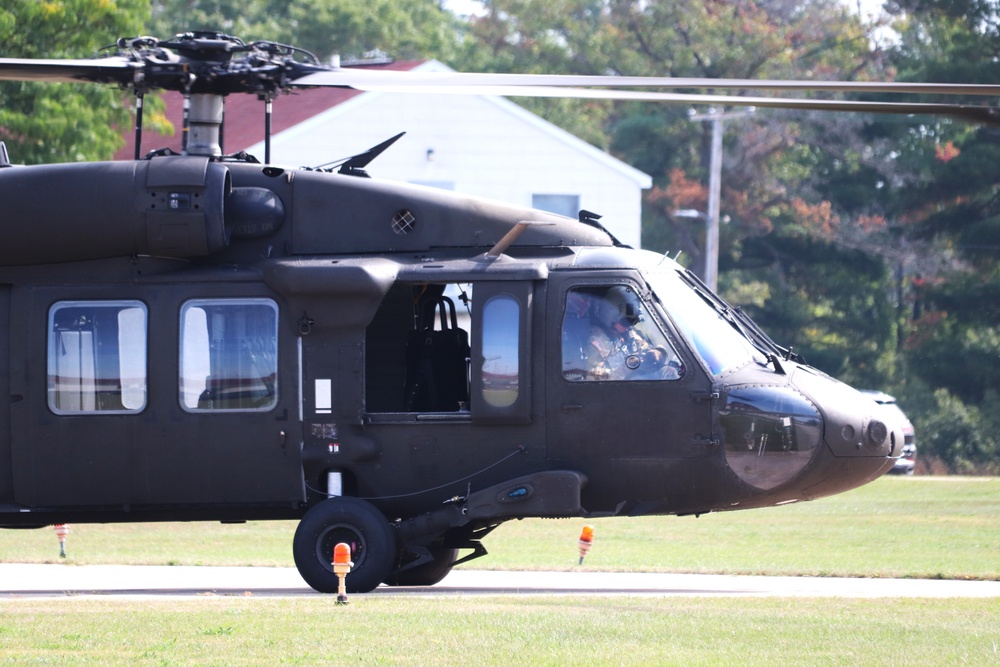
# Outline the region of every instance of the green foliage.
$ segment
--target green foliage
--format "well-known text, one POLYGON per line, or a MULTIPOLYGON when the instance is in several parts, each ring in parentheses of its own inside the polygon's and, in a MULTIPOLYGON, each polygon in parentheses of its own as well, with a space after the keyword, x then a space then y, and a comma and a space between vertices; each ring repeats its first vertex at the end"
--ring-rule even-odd
POLYGON ((987 392, 996 390, 997 376, 1000 371, 1000 330, 992 326, 968 326, 944 313, 941 318, 928 318, 931 331, 929 339, 914 344, 914 349, 907 351, 909 367, 911 371, 933 386, 946 388, 966 401, 977 403, 983 400, 987 392))
POLYGON ((996 58, 1000 50, 1000 24, 997 20, 998 4, 989 0, 896 0, 895 5, 899 19, 894 26, 902 38, 896 49, 896 60, 901 66, 900 72, 905 80, 931 80, 988 83, 996 81, 1000 75, 1000 67, 996 58))
MULTIPOLYGON (((994 128, 976 127, 940 119, 929 119, 917 127, 889 135, 901 140, 888 211, 903 223, 902 232, 939 260, 936 264, 912 261, 909 271, 918 275, 907 298, 913 302, 913 316, 907 323, 905 360, 912 385, 928 387, 934 401, 923 400, 927 410, 915 420, 919 440, 953 470, 998 469, 997 396, 1000 390, 1000 268, 997 258, 1000 244, 1000 206, 995 166, 1000 159, 1000 141, 994 128)), ((901 40, 891 56, 902 80, 1000 83, 1000 28, 996 3, 959 0, 900 0, 897 28, 901 40)), ((970 103, 982 104, 982 99, 969 98, 970 103)))
MULTIPOLYGON (((920 420, 922 438, 930 452, 940 457, 955 471, 968 473, 974 470, 977 462, 993 458, 997 452, 997 438, 981 428, 981 413, 977 406, 965 404, 959 399, 953 396, 945 389, 938 389, 934 394, 937 409, 925 418, 920 420)), ((996 406, 995 395, 992 403, 996 406)))
POLYGON ((147 23, 145 33, 164 40, 181 33, 196 31, 218 31, 241 38, 245 41, 263 40, 282 41, 283 35, 281 18, 285 13, 283 6, 288 3, 276 3, 270 0, 152 0, 151 5, 151 17, 147 23))
POLYGON ((5 57, 89 57, 99 48, 114 43, 119 36, 130 34, 148 13, 148 3, 138 0, 6 0, 0 8, 0 31, 5 57))
MULTIPOLYGON (((6 142, 13 161, 26 164, 107 159, 123 144, 121 128, 129 126, 129 117, 123 92, 112 87, 78 84, 47 84, 24 82, 2 82, 0 86, 0 139, 6 142)), ((101 48, 114 43, 118 37, 137 34, 149 10, 145 0, 7 0, 0 9, 0 41, 3 57, 30 58, 91 57, 101 48)))
POLYGON ((858 386, 873 387, 883 386, 891 363, 895 339, 891 305, 883 288, 888 276, 884 263, 863 253, 805 237, 777 233, 746 243, 741 263, 748 268, 731 272, 723 283, 724 288, 734 294, 740 294, 738 285, 755 282, 768 286, 765 298, 753 303, 733 297, 734 302, 746 304, 746 308, 776 341, 787 346, 791 345, 813 365, 858 386))
POLYGON ((361 57, 370 52, 380 51, 397 59, 425 57, 446 58, 454 51, 457 38, 456 18, 432 0, 154 0, 149 32, 162 39, 181 32, 196 30, 219 31, 239 37, 245 41, 264 40, 277 41, 308 50, 325 59, 335 54, 344 57, 361 57))
POLYGON ((679 105, 661 105, 637 104, 630 107, 622 107, 611 128, 611 150, 619 155, 626 156, 631 165, 649 174, 659 176, 668 174, 673 168, 692 169, 692 161, 697 154, 693 147, 687 151, 670 148, 686 145, 692 146, 698 128, 688 121, 688 109, 679 105))
POLYGON ((967 402, 943 388, 934 389, 923 382, 911 382, 898 390, 896 395, 915 428, 918 448, 918 461, 931 468, 938 467, 957 474, 1000 474, 1000 394, 991 390, 979 401, 967 402))

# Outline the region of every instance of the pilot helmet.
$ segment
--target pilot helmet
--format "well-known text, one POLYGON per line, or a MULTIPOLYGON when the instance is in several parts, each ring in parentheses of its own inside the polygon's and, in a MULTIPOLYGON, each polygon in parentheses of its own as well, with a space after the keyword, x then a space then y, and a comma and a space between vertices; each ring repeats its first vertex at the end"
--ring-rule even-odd
POLYGON ((602 325, 609 327, 619 324, 625 327, 632 327, 641 320, 641 311, 638 296, 631 288, 619 285, 608 289, 603 298, 598 310, 598 318, 602 325))

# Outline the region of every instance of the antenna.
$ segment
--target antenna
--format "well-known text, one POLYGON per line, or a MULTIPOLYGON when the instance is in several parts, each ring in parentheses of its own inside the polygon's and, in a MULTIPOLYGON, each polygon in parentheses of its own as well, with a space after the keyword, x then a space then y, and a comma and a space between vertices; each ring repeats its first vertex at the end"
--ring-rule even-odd
MULTIPOLYGON (((377 157, 405 134, 405 132, 401 132, 396 135, 377 145, 359 154, 353 156, 344 161, 341 165, 338 173, 348 175, 365 177, 369 177, 364 168, 377 157)), ((330 164, 335 164, 339 161, 335 161, 316 167, 320 170, 330 164)))

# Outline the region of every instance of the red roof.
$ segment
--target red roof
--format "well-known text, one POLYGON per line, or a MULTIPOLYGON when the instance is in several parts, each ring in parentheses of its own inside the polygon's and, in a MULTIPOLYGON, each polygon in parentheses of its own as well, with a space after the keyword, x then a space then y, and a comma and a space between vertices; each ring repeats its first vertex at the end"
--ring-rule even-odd
MULTIPOLYGON (((302 88, 280 96, 274 100, 272 111, 272 136, 359 95, 362 91, 334 88, 302 88)), ((223 151, 229 154, 249 147, 264 140, 264 103, 252 94, 235 94, 226 97, 223 136, 223 151)), ((163 91, 157 93, 166 104, 166 115, 174 127, 174 136, 161 135, 148 127, 148 108, 145 117, 141 151, 143 155, 150 151, 162 148, 169 148, 180 154, 183 122, 183 97, 179 92, 163 91)), ((135 134, 133 126, 124 133, 125 145, 113 156, 117 161, 134 159, 135 134)), ((370 69, 384 69, 398 71, 409 71, 426 61, 398 61, 390 64, 374 66, 370 69)))

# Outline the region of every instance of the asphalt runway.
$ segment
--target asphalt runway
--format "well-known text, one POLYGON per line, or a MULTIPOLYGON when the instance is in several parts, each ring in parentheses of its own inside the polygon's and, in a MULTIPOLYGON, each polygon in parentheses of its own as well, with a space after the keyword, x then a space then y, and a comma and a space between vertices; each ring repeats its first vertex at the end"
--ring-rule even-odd
MULTIPOLYGON (((457 570, 433 587, 381 587, 369 595, 550 595, 710 596, 897 598, 987 597, 1000 598, 1000 581, 969 581, 913 579, 870 579, 593 572, 582 569, 565 572, 528 572, 457 570)), ((82 566, 56 564, 0 564, 0 599, 80 597, 85 596, 140 598, 219 596, 311 597, 319 595, 305 584, 294 568, 88 565, 82 566)))

